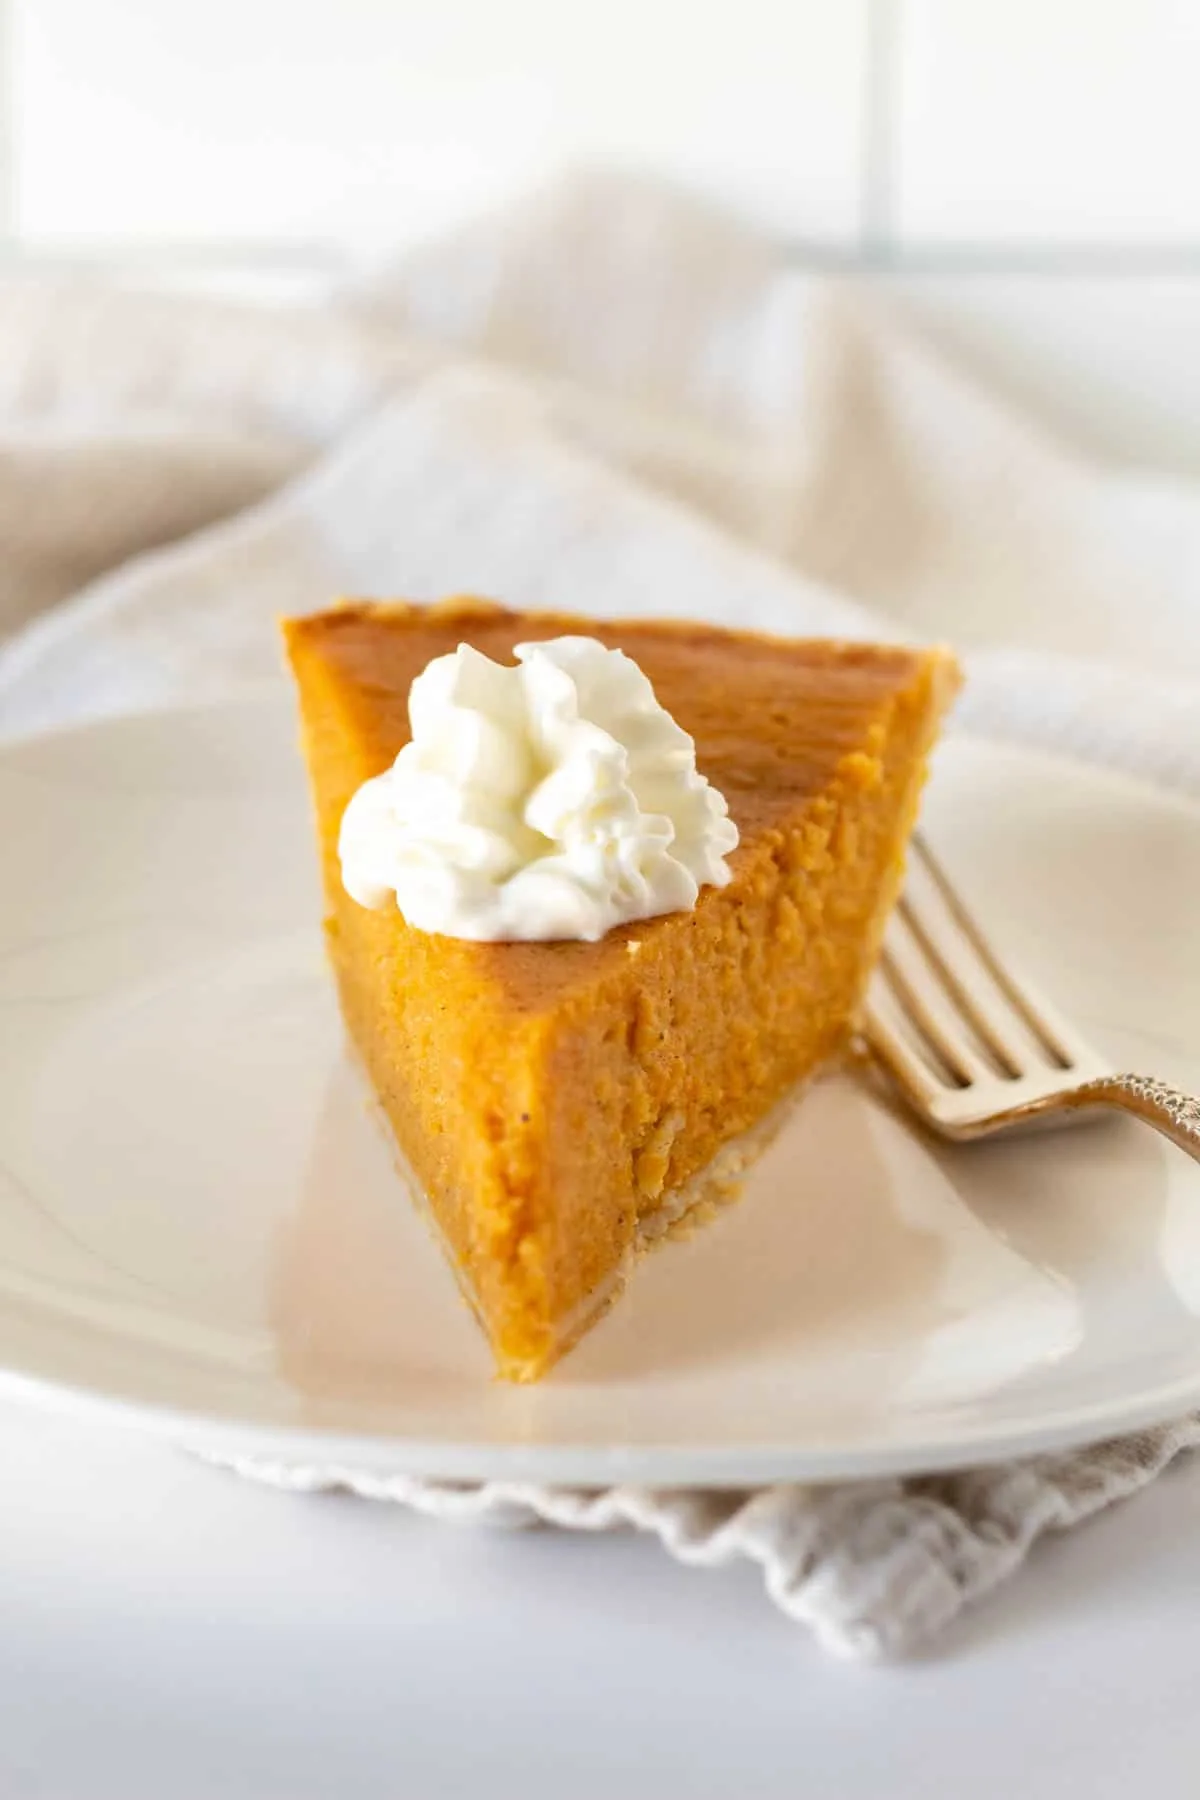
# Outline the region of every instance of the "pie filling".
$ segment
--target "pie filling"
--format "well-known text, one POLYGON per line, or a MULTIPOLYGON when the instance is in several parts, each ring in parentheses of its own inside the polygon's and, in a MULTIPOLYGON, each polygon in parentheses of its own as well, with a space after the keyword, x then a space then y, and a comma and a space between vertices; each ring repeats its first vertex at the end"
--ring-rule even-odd
MULTIPOLYGON (((554 1321, 553 1360, 558 1360, 604 1315, 623 1290, 640 1258, 649 1251, 710 1221, 719 1211, 740 1199, 748 1173, 786 1125, 809 1084, 803 1081, 757 1124, 721 1147, 710 1164, 677 1189, 664 1194, 655 1209, 639 1220, 634 1238, 620 1261, 566 1313, 554 1321)), ((442 1229, 436 1212, 398 1141, 387 1114, 377 1105, 373 1110, 390 1147, 396 1171, 410 1201, 450 1262, 461 1294, 486 1335, 489 1323, 480 1300, 442 1229)), ((500 1371, 506 1378, 518 1382, 538 1380, 545 1371, 543 1358, 524 1366, 514 1361, 500 1371)))

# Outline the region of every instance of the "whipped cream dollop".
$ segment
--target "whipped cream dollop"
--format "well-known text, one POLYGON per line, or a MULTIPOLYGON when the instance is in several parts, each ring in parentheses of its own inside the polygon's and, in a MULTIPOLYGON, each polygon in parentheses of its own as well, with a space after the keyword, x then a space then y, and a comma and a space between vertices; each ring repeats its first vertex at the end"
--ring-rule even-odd
POLYGON ((467 645, 432 661, 412 685, 409 704, 412 738, 389 769, 357 790, 342 819, 339 848, 344 887, 362 905, 377 909, 394 901, 410 926, 473 940, 597 940, 616 925, 694 906, 702 885, 725 885, 731 877, 725 858, 739 840, 723 797, 696 769, 694 743, 657 701, 650 681, 631 658, 588 637, 572 636, 516 646, 516 666, 500 665, 467 645))

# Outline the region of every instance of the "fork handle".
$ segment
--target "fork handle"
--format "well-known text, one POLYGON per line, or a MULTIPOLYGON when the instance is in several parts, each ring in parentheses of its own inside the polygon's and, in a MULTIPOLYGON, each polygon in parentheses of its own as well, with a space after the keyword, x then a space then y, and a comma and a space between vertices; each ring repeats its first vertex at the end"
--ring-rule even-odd
POLYGON ((1131 1073, 1101 1077, 1078 1088, 1071 1098, 1074 1105, 1107 1105, 1132 1114, 1152 1126, 1192 1157, 1200 1162, 1200 1099, 1153 1078, 1131 1073))

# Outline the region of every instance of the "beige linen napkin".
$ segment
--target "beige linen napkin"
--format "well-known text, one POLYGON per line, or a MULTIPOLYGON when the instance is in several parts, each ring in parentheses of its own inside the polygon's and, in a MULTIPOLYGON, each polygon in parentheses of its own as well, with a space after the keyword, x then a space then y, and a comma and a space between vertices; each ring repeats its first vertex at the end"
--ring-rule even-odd
MULTIPOLYGON (((808 277, 760 237, 660 189, 631 181, 582 176, 310 306, 273 311, 188 298, 22 282, 0 288, 0 631, 0 736, 279 681, 273 618, 349 590, 427 597, 464 589, 591 613, 698 616, 785 631, 948 638, 966 648, 970 680, 959 723, 1103 761, 1200 794, 1200 495, 1186 486, 1095 466, 961 377, 866 292, 808 277)), ((851 1655, 903 1649, 1016 1568, 1037 1535, 1067 1526, 1145 1483, 1197 1435, 1191 1422, 1091 1450, 939 1479, 730 1494, 453 1487, 314 1468, 238 1467, 293 1488, 345 1485, 444 1517, 649 1529, 686 1561, 758 1560, 771 1596, 831 1648, 851 1655)))

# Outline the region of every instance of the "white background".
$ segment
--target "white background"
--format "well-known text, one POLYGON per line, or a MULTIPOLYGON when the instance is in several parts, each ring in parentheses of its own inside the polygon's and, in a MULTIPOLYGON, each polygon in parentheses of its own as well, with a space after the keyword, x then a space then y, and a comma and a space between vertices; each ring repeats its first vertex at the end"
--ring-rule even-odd
POLYGON ((270 296, 313 293, 324 279, 442 229, 579 157, 651 170, 731 207, 819 265, 880 273, 960 354, 1101 452, 1200 474, 1200 8, 1191 0, 202 0, 0 0, 0 268, 115 269, 125 275, 223 283, 270 296))
POLYGON ((26 1414, 0 1404, 5 1479, 0 1484, 0 1788, 6 1800, 565 1800, 1163 1800, 1194 1800, 1200 1757, 1196 1600, 1200 1589, 1200 1462, 1178 1467, 1136 1502, 1041 1550, 1024 1576, 948 1635, 935 1657, 880 1669, 832 1663, 765 1601, 754 1570, 688 1571, 646 1539, 540 1532, 511 1535, 439 1525, 346 1497, 299 1499, 260 1489, 123 1434, 26 1414))
POLYGON ((7 226, 18 243, 50 250, 151 246, 303 258, 406 237, 562 158, 584 155, 650 166, 726 201, 800 244, 848 257, 1009 261, 1062 252, 1200 256, 1200 11, 1188 0, 625 0, 157 0, 4 0, 3 103, 7 226))
MULTIPOLYGON (((221 273, 301 288, 443 224, 577 154, 649 166, 732 205, 821 263, 867 268, 959 349, 1101 453, 1200 473, 1200 7, 1180 0, 387 0, 0 0, 0 252, 14 269, 101 266, 184 279, 221 273)), ((257 1491, 139 1441, 26 1413, 0 1406, 0 1795, 90 1800, 298 1800, 407 1795, 772 1796, 1060 1800, 1192 1796, 1200 1761, 1200 1469, 1179 1468, 1133 1505, 1039 1551, 1025 1576, 953 1633, 936 1659, 881 1672, 831 1666, 761 1598, 754 1572, 691 1573, 642 1540, 465 1534, 345 1500, 301 1501, 257 1491)))

